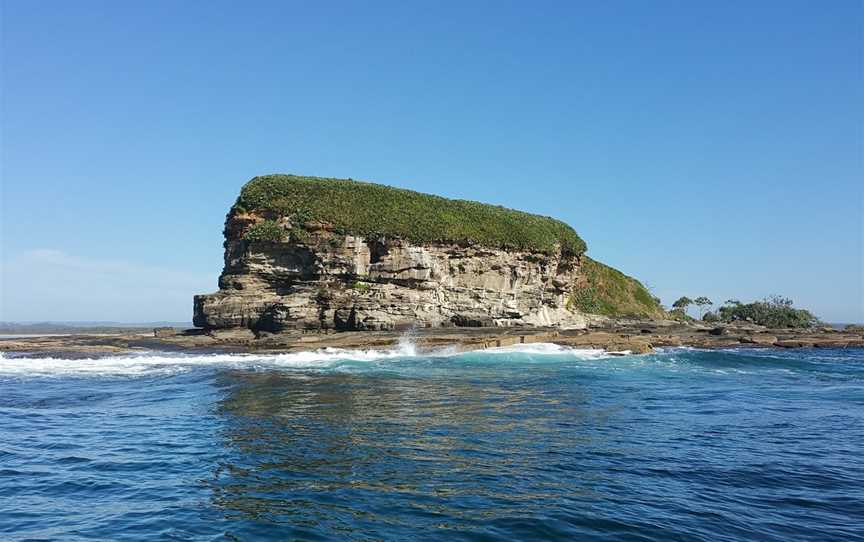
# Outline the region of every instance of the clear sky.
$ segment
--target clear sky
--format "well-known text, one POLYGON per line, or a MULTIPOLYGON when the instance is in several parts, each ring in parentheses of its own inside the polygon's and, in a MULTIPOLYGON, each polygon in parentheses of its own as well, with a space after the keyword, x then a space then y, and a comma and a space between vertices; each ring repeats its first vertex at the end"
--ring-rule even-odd
POLYGON ((244 182, 256 175, 276 172, 363 179, 453 197, 479 200, 553 216, 572 224, 588 243, 590 255, 642 280, 668 304, 680 295, 748 300, 783 293, 828 321, 864 321, 864 211, 862 1, 760 1, 428 2, 12 1, 2 1, 2 229, 0 233, 0 320, 190 320, 193 294, 214 291, 222 262, 221 231, 225 214, 244 182))

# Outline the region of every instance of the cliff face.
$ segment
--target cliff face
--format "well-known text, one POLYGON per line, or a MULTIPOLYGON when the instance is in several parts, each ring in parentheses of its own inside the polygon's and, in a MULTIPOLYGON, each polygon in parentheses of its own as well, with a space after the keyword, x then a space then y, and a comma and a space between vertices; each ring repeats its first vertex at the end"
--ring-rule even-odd
POLYGON ((253 226, 266 220, 261 215, 232 213, 226 223, 225 264, 217 293, 195 296, 194 325, 207 328, 245 327, 258 331, 277 332, 290 329, 383 330, 405 327, 547 325, 584 327, 586 318, 565 308, 579 267, 579 256, 552 252, 513 251, 450 243, 415 244, 401 239, 369 238, 335 233, 329 225, 317 223, 296 225, 284 220, 278 223, 286 233, 286 241, 251 241, 244 238, 253 226))

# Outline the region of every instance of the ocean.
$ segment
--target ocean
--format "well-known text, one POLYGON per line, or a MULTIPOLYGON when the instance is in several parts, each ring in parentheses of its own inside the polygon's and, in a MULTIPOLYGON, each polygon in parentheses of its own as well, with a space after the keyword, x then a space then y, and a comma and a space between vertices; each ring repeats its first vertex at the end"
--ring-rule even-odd
POLYGON ((723 350, 668 349, 648 355, 622 357, 543 344, 464 353, 449 351, 420 352, 407 340, 391 351, 327 351, 276 355, 150 353, 74 360, 3 355, 0 359, 0 540, 355 540, 820 541, 864 541, 864 350, 723 350))

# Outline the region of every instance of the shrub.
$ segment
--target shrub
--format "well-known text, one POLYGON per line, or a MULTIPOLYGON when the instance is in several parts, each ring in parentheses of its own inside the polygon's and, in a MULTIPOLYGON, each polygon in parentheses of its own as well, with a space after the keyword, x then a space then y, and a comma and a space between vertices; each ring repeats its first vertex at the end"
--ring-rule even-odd
POLYGON ((809 328, 819 323, 819 319, 807 310, 794 308, 792 299, 775 295, 753 303, 743 304, 737 301, 728 302, 719 309, 719 319, 725 322, 745 321, 773 328, 809 328))
POLYGON ((318 221, 332 225, 336 233, 357 235, 369 238, 384 237, 402 238, 416 243, 439 242, 472 243, 493 248, 515 249, 551 253, 559 246, 565 254, 581 255, 586 249, 585 243, 569 225, 552 218, 466 200, 455 200, 376 184, 346 180, 286 175, 271 175, 254 178, 244 186, 234 208, 236 212, 268 211, 290 218, 292 222, 318 221))
POLYGON ((284 230, 279 224, 272 220, 266 220, 250 227, 244 236, 245 240, 254 242, 257 241, 265 241, 276 242, 281 241, 284 237, 284 230))
POLYGON ((663 317, 664 312, 657 299, 638 281, 614 269, 583 255, 579 279, 574 287, 568 302, 568 307, 584 313, 616 316, 663 317))
POLYGON ((599 314, 601 310, 597 297, 596 289, 591 285, 576 288, 572 294, 568 303, 568 308, 577 310, 580 312, 590 314, 599 314))
POLYGON ((711 311, 709 311, 704 314, 702 318, 702 321, 712 323, 718 322, 720 321, 720 317, 715 312, 711 311))
POLYGON ((669 317, 674 320, 684 322, 691 322, 695 320, 686 313, 684 309, 680 308, 676 308, 668 312, 669 317))
POLYGON ((364 294, 370 291, 371 285, 366 282, 357 281, 353 283, 351 287, 360 294, 364 294))

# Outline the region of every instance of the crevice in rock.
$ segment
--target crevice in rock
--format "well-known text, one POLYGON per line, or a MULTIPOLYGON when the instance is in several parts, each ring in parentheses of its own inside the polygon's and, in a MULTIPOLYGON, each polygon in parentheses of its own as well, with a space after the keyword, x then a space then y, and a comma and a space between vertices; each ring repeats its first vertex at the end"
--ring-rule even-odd
POLYGON ((374 240, 367 243, 370 253, 370 263, 373 264, 381 262, 382 259, 389 254, 389 248, 383 241, 379 240, 374 240))

